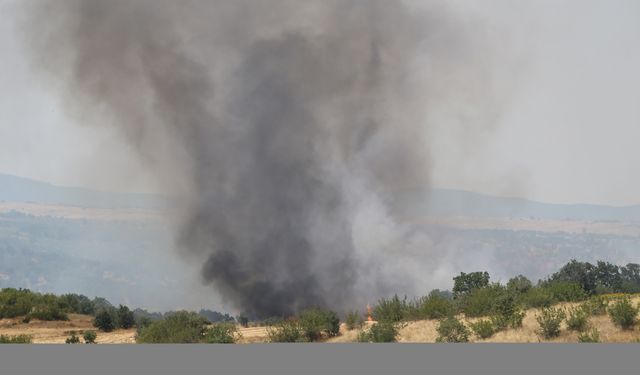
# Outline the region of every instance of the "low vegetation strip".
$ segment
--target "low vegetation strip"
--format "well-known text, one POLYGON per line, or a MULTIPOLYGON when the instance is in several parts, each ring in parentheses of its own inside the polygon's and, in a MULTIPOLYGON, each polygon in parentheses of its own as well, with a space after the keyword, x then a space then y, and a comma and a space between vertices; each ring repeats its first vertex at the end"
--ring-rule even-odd
MULTIPOLYGON (((5 322, 0 325, 3 343, 33 342, 29 327, 36 328, 40 322, 59 322, 61 328, 79 326, 74 319, 81 315, 90 325, 80 332, 68 329, 56 336, 55 342, 66 341, 70 343, 99 343, 121 331, 138 343, 217 343, 256 342, 397 342, 469 342, 485 341, 508 342, 557 341, 566 342, 597 342, 601 340, 618 342, 637 341, 640 337, 636 327, 639 310, 637 293, 640 289, 640 266, 632 263, 622 267, 603 262, 594 265, 573 260, 546 279, 534 283, 520 274, 504 284, 492 282, 489 273, 482 271, 463 273, 454 277, 452 291, 433 290, 425 296, 410 299, 396 295, 381 299, 365 313, 355 310, 344 312, 345 324, 341 325, 338 313, 320 308, 308 308, 293 316, 256 320, 243 313, 236 318, 215 311, 153 313, 121 305, 116 307, 104 299, 74 294, 57 295, 36 293, 25 289, 4 289, 0 291, 0 316, 5 322), (19 331, 16 327, 25 327, 25 332, 19 331)), ((37 342, 44 342, 41 336, 36 336, 37 342)))

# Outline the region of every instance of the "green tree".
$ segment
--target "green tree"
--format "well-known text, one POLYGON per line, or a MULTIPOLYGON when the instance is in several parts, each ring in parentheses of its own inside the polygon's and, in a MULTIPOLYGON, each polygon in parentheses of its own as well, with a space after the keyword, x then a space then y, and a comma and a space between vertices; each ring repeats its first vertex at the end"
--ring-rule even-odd
POLYGON ((128 329, 134 327, 136 323, 135 319, 134 314, 128 307, 120 304, 116 314, 117 318, 117 326, 124 329, 128 329))
POLYGON ((164 319, 159 320, 152 322, 149 326, 142 328, 136 338, 137 342, 142 343, 202 343, 205 339, 205 335, 209 321, 205 318, 195 312, 177 311, 166 315, 164 319))
POLYGON ((528 292, 533 286, 532 282, 529 279, 522 275, 519 275, 510 279, 507 284, 507 289, 511 292, 517 293, 518 294, 522 294, 528 292))
POLYGON ((114 322, 111 314, 106 310, 102 310, 94 317, 94 326, 99 329, 105 332, 109 332, 113 331, 116 327, 115 322, 114 322))
POLYGON ((477 289, 485 288, 489 285, 489 281, 490 277, 488 272, 476 272, 468 273, 461 272, 461 274, 453 278, 454 282, 453 292, 454 294, 454 298, 458 298, 471 292, 477 289))
POLYGON ((573 259, 557 272, 551 276, 550 281, 560 281, 579 284, 583 290, 590 294, 594 294, 597 286, 597 279, 595 269, 596 267, 587 262, 579 262, 573 259))

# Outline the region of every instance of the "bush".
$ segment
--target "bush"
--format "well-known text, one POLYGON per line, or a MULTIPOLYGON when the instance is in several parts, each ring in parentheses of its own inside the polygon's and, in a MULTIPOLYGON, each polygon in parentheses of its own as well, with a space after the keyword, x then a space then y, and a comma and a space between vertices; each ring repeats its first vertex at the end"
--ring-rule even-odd
POLYGON ((459 305, 462 312, 468 317, 478 317, 491 315, 494 311, 494 306, 497 300, 506 292, 504 288, 497 284, 494 284, 488 287, 473 290, 473 291, 459 298, 459 305))
POLYGON ((600 342, 600 338, 599 331, 595 328, 594 328, 589 332, 585 332, 581 333, 578 337, 578 342, 581 343, 596 343, 600 342))
POLYGON ((267 327, 267 331, 268 337, 270 342, 288 343, 301 342, 307 342, 306 338, 303 334, 301 328, 296 320, 284 320, 276 323, 272 326, 267 327))
POLYGON ((519 310, 513 312, 510 316, 495 314, 490 317, 490 321, 491 321, 496 331, 504 330, 509 327, 516 329, 522 326, 522 322, 526 312, 519 310))
POLYGON ((509 326, 513 328, 517 328, 522 326, 522 321, 525 315, 516 301, 516 299, 512 293, 502 293, 495 298, 492 310, 492 320, 496 329, 501 330, 509 326))
POLYGON ((382 321, 372 325, 369 330, 361 332, 358 338, 358 342, 385 343, 395 342, 398 334, 398 325, 395 323, 386 321, 382 321))
POLYGON ((515 294, 522 294, 528 292, 533 286, 532 282, 529 279, 522 275, 519 275, 510 279, 507 284, 507 289, 511 292, 515 294))
POLYGON ((567 328, 572 331, 576 331, 581 332, 585 331, 588 325, 588 315, 584 308, 580 307, 576 307, 569 310, 568 315, 566 320, 567 328))
POLYGON ((235 324, 231 323, 217 323, 212 326, 206 331, 204 341, 207 343, 230 344, 234 343, 236 339, 235 337, 237 330, 235 324))
POLYGON ((86 344, 96 344, 97 334, 95 331, 91 330, 89 331, 85 331, 83 335, 83 338, 86 344))
POLYGON ((34 311, 29 314, 31 319, 33 318, 44 321, 69 321, 68 315, 61 310, 55 306, 42 306, 44 307, 39 307, 34 311))
POLYGON ((362 327, 364 323, 364 320, 362 316, 359 312, 355 311, 349 311, 346 316, 345 324, 347 329, 351 330, 362 327))
POLYGON ((140 343, 201 343, 204 339, 206 328, 209 323, 207 319, 194 312, 178 311, 166 315, 164 319, 155 321, 145 328, 140 329, 140 332, 136 339, 140 343))
POLYGON ((0 291, 0 319, 5 318, 13 318, 19 316, 27 315, 32 309, 35 297, 33 293, 26 289, 21 289, 7 288, 0 291))
POLYGON ((440 319, 450 315, 453 311, 453 305, 451 301, 445 297, 437 290, 432 292, 427 296, 415 301, 413 309, 412 317, 416 319, 440 319))
POLYGON ((520 310, 515 312, 514 312, 512 316, 509 319, 509 326, 514 329, 522 327, 523 321, 524 318, 526 314, 524 311, 520 310))
POLYGON ((124 329, 128 329, 133 327, 136 323, 135 319, 134 314, 127 306, 120 305, 116 313, 117 321, 117 326, 124 329))
POLYGON ((601 296, 593 296, 588 300, 582 303, 579 307, 589 316, 599 316, 607 314, 608 310, 608 299, 601 296))
POLYGON ((587 299, 589 295, 582 287, 580 284, 573 282, 554 281, 546 284, 544 288, 548 291, 554 301, 561 301, 574 302, 583 301, 587 299))
POLYGON ((97 328, 105 332, 109 332, 113 331, 116 327, 111 314, 106 310, 102 310, 95 316, 94 320, 93 325, 97 328))
POLYGON ((59 303, 64 310, 68 312, 80 314, 91 315, 95 314, 95 308, 91 300, 87 297, 83 295, 73 294, 65 294, 58 297, 59 303))
POLYGON ((557 308, 542 308, 540 315, 536 316, 536 319, 540 327, 538 334, 546 339, 549 339, 558 336, 560 332, 560 328, 562 321, 567 317, 563 309, 557 308))
POLYGON ((372 313, 372 317, 377 321, 394 322, 398 322, 402 321, 405 317, 406 312, 407 308, 406 298, 402 300, 395 294, 392 298, 388 299, 380 299, 377 304, 373 309, 372 313))
POLYGON ((14 336, 4 335, 0 335, 0 344, 30 344, 32 341, 32 337, 29 335, 20 335, 14 336))
POLYGON ((612 321, 623 329, 632 329, 636 322, 636 317, 638 313, 638 308, 633 306, 629 298, 628 297, 624 297, 613 304, 609 309, 609 314, 612 321))
POLYGON ((324 333, 328 336, 336 336, 339 332, 339 327, 340 321, 335 312, 316 308, 313 308, 302 311, 299 315, 298 319, 299 325, 303 333, 306 337, 308 341, 318 341, 324 333))
POLYGON ((243 327, 248 327, 249 322, 249 318, 246 316, 242 314, 238 316, 237 320, 239 324, 243 327))
POLYGON ((75 332, 72 332, 70 336, 66 339, 65 343, 68 344, 79 344, 80 342, 80 340, 78 336, 76 336, 75 332))
POLYGON ((471 329, 477 337, 481 339, 485 339, 491 337, 496 331, 492 322, 488 320, 481 320, 475 323, 470 323, 469 325, 471 329))
POLYGON ((436 342, 457 343, 468 342, 469 332, 467 328, 464 324, 454 317, 451 316, 442 320, 441 320, 437 328, 437 331, 439 335, 436 340, 436 342))
POLYGON ((527 308, 543 308, 552 306, 555 301, 549 291, 543 288, 539 287, 533 287, 519 297, 520 302, 527 308))
POLYGON ((594 316, 598 316, 603 315, 607 313, 608 302, 604 297, 598 296, 594 296, 585 302, 581 305, 584 311, 589 315, 594 316))

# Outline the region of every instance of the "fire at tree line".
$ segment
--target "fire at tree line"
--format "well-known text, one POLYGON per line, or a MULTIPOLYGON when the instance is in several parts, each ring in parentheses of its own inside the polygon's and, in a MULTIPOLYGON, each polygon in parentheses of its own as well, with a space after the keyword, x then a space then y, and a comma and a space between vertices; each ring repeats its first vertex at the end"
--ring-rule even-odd
MULTIPOLYGON (((588 320, 592 316, 608 314, 615 325, 622 330, 634 329, 640 306, 634 306, 629 298, 631 294, 640 293, 640 264, 620 266, 600 261, 594 264, 572 260, 551 276, 534 284, 522 275, 511 278, 505 285, 490 281, 489 272, 462 273, 453 278, 454 284, 451 291, 432 290, 428 295, 410 300, 396 296, 381 299, 366 311, 346 311, 340 316, 336 312, 312 306, 292 317, 273 317, 262 320, 252 320, 242 314, 236 317, 210 310, 151 313, 142 309, 132 310, 125 305, 114 306, 106 299, 97 297, 93 299, 77 294, 54 295, 37 293, 26 289, 5 288, 0 291, 0 318, 21 318, 24 324, 33 319, 45 321, 68 320, 69 313, 91 315, 96 329, 82 332, 82 340, 72 332, 66 343, 94 343, 98 334, 119 329, 136 328, 136 343, 234 343, 238 338, 238 326, 266 326, 270 342, 318 342, 340 334, 340 323, 343 318, 345 330, 359 330, 357 342, 395 342, 400 328, 409 321, 432 319, 439 319, 437 342, 467 342, 472 335, 485 340, 501 330, 521 328, 525 309, 535 308, 540 309, 535 319, 539 325, 538 335, 542 339, 552 339, 560 334, 561 324, 565 322, 566 329, 579 332, 578 342, 599 342, 598 327, 591 327, 588 320), (582 302, 574 308, 566 309, 556 306, 559 302, 582 302), (466 325, 459 319, 460 315, 483 318, 466 325)), ((29 335, 10 336, 1 335, 0 343, 31 343, 29 335)))

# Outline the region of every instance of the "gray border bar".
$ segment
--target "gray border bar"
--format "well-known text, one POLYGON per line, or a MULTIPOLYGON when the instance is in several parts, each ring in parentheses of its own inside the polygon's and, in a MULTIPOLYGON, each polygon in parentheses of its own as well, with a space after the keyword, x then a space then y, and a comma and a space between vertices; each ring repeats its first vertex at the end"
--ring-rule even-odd
POLYGON ((453 374, 457 375, 472 374, 521 374, 525 375, 556 374, 568 375, 603 374, 640 374, 640 345, 628 344, 253 344, 249 345, 0 345, 0 375, 73 374, 111 375, 118 374, 237 374, 241 375, 256 374, 368 374, 453 374))

